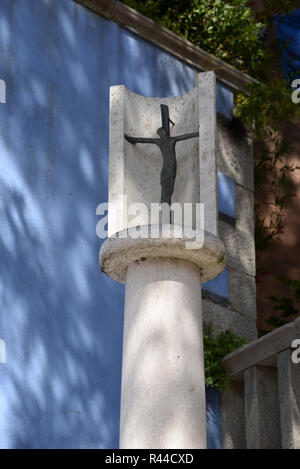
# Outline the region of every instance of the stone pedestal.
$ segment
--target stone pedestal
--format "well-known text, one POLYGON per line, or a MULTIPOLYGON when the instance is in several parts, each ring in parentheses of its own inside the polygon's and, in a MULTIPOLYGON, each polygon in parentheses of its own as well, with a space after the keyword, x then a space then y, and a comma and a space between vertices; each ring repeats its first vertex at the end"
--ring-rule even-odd
MULTIPOLYGON (((171 226, 162 226, 171 230, 170 238, 130 238, 130 229, 106 240, 100 252, 100 261, 103 271, 116 280, 126 283, 123 351, 120 449, 143 448, 177 448, 182 449, 206 447, 205 391, 201 299, 201 282, 213 278, 223 269, 225 261, 225 251, 222 243, 215 235, 205 232, 203 246, 196 249, 186 249, 187 238, 176 239, 171 226)), ((149 229, 148 225, 140 228, 141 237, 149 229)))

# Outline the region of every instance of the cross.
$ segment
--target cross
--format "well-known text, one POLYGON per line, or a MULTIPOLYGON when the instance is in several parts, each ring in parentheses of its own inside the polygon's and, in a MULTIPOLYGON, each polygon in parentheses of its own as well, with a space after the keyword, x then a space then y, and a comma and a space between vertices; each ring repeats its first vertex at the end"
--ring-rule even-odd
POLYGON ((190 133, 175 137, 170 137, 170 122, 174 125, 169 116, 169 109, 167 105, 161 104, 162 127, 158 128, 157 133, 160 138, 141 138, 131 137, 126 134, 125 135, 126 140, 133 144, 140 143, 145 143, 154 144, 158 146, 161 152, 163 160, 163 164, 160 178, 161 188, 161 203, 166 203, 170 205, 174 189, 174 185, 177 171, 177 164, 175 146, 178 141, 180 141, 192 138, 199 137, 199 132, 190 133))

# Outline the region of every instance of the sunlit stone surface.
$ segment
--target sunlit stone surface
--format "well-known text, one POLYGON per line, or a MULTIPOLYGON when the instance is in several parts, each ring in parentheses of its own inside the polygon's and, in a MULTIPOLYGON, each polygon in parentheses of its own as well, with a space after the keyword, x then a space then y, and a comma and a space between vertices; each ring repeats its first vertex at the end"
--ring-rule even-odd
POLYGON ((127 272, 123 353, 122 392, 120 448, 206 448, 205 407, 205 388, 204 379, 200 271, 191 263, 181 260, 160 258, 140 261, 130 265, 127 272))

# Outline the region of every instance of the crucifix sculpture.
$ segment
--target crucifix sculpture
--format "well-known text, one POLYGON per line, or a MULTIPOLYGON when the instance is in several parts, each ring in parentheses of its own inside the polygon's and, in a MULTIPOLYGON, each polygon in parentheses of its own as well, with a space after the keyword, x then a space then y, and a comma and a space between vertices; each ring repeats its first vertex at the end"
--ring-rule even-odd
POLYGON ((162 154, 163 159, 163 163, 160 180, 161 186, 161 203, 166 203, 171 205, 171 200, 174 189, 174 184, 177 171, 177 164, 175 146, 178 141, 194 138, 199 136, 199 132, 190 133, 179 136, 173 137, 170 136, 170 122, 174 125, 169 116, 169 109, 167 105, 161 104, 162 126, 156 131, 160 138, 138 138, 125 135, 126 140, 133 144, 140 143, 156 144, 159 148, 162 154))

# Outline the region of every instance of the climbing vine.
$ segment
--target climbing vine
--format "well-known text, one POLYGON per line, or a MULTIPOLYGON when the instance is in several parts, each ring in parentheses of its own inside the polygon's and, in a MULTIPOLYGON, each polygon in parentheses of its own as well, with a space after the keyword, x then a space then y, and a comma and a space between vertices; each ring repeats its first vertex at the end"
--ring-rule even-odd
MULTIPOLYGON (((288 286, 292 289, 293 293, 290 297, 279 297, 272 295, 270 298, 274 305, 273 309, 276 314, 277 315, 273 315, 266 319, 266 323, 273 328, 277 328, 282 326, 288 323, 294 318, 299 315, 299 310, 295 308, 295 301, 300 299, 300 280, 293 280, 280 276, 276 276, 276 279, 288 286)), ((261 336, 267 333, 268 331, 263 329, 259 329, 259 335, 261 336)))
POLYGON ((221 332, 217 334, 214 330, 212 324, 204 324, 203 331, 204 352, 205 372, 205 380, 206 386, 214 387, 223 390, 230 384, 230 370, 225 369, 222 365, 222 359, 228 354, 246 344, 247 342, 244 338, 238 335, 231 329, 221 332))
POLYGON ((285 156, 290 150, 290 144, 282 137, 281 130, 283 124, 296 118, 299 114, 299 109, 291 100, 291 89, 283 78, 274 79, 268 78, 271 82, 265 81, 265 84, 253 84, 250 89, 250 95, 239 95, 237 99, 236 113, 246 125, 254 141, 254 172, 256 199, 261 201, 255 208, 255 225, 256 251, 267 251, 284 231, 284 210, 296 195, 286 189, 288 180, 291 174, 300 168, 286 163, 285 156), (268 206, 268 220, 261 217, 262 206, 268 206))

